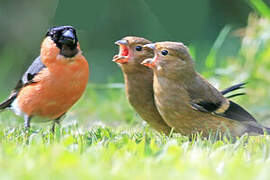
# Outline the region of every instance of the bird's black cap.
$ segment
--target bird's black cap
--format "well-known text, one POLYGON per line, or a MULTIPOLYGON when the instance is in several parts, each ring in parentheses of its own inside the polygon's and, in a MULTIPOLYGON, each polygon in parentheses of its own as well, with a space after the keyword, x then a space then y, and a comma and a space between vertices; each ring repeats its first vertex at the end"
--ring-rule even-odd
POLYGON ((77 48, 77 44, 78 40, 77 36, 76 31, 72 26, 60 26, 56 27, 50 28, 46 34, 46 38, 48 36, 50 36, 53 41, 55 42, 57 47, 61 50, 60 53, 61 54, 67 57, 72 57, 76 55, 78 51, 77 48))

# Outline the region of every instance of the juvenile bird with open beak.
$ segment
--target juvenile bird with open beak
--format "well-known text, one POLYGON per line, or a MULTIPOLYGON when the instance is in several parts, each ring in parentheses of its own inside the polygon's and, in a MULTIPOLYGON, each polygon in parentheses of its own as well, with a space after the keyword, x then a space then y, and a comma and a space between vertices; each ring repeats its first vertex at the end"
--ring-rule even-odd
POLYGON ((143 38, 129 36, 115 42, 119 47, 119 54, 114 56, 113 61, 119 64, 123 72, 125 83, 126 95, 130 103, 139 115, 156 130, 164 133, 168 135, 171 131, 171 127, 167 125, 160 115, 156 107, 154 102, 153 85, 153 74, 152 69, 146 67, 141 64, 144 59, 150 58, 154 56, 153 50, 148 48, 142 47, 147 44, 152 43, 148 40, 143 38))
MULTIPOLYGON (((113 61, 119 64, 123 72, 125 83, 126 95, 130 103, 138 114, 155 129, 168 135, 171 131, 171 127, 166 123, 160 115, 157 109, 154 101, 153 82, 153 73, 152 69, 145 66, 141 64, 145 59, 154 57, 154 51, 148 48, 144 48, 143 46, 152 42, 144 38, 131 36, 129 36, 115 42, 119 47, 119 54, 114 56, 113 61)), ((236 90, 242 88, 244 84, 242 83, 230 87, 221 93, 226 94, 236 90)), ((233 95, 231 96, 241 95, 241 93, 233 95)))
POLYGON ((0 110, 8 109, 12 109, 16 114, 24 117, 25 127, 29 129, 31 120, 34 117, 39 117, 39 119, 49 119, 53 121, 52 131, 54 131, 55 123, 58 123, 61 116, 63 116, 82 95, 87 85, 89 73, 89 67, 86 59, 82 54, 75 29, 71 26, 60 26, 49 29, 41 45, 40 55, 34 60, 32 64, 27 70, 17 84, 15 88, 11 93, 7 100, 0 104, 0 110))
POLYGON ((157 42, 159 43, 145 45, 144 47, 153 50, 155 54, 154 58, 144 60, 142 64, 153 69, 154 75, 154 91, 155 103, 161 115, 168 125, 175 128, 179 132, 187 136, 198 133, 202 133, 203 136, 209 136, 209 134, 219 132, 222 134, 228 133, 233 136, 240 136, 246 133, 252 135, 263 134, 265 129, 269 134, 269 128, 264 127, 257 122, 256 119, 240 106, 227 98, 220 92, 196 72, 194 68, 194 63, 188 51, 187 47, 181 43, 173 42, 157 42))

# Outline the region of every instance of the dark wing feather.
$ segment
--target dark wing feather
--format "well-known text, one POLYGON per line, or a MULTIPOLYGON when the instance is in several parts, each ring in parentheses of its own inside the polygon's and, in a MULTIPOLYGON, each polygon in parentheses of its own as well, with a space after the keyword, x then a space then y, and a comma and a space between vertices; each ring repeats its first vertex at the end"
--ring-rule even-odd
POLYGON ((42 63, 41 58, 42 57, 38 56, 27 70, 24 74, 21 80, 22 80, 24 86, 25 85, 31 83, 36 74, 38 74, 42 69, 46 67, 46 66, 42 63))
MULTIPOLYGON (((200 102, 192 103, 191 102, 191 106, 195 109, 204 112, 213 113, 219 109, 221 107, 222 103, 220 100, 220 102, 202 101, 198 101, 200 102)), ((225 95, 232 92, 237 90, 240 89, 244 88, 244 85, 246 85, 246 83, 239 83, 219 92, 223 95, 225 95)), ((245 93, 235 93, 237 94, 233 94, 225 98, 228 98, 226 99, 232 98, 238 96, 245 95, 245 93)), ((189 96, 192 98, 192 95, 189 96)))
POLYGON ((241 84, 237 84, 230 87, 222 91, 220 91, 222 94, 223 95, 227 94, 233 91, 237 91, 236 90, 244 88, 244 85, 246 85, 246 83, 239 83, 241 84))
POLYGON ((41 58, 39 55, 30 66, 19 81, 9 97, 9 98, 0 104, 0 110, 2 110, 11 106, 12 102, 16 99, 18 93, 21 88, 28 85, 32 83, 34 83, 33 78, 44 68, 46 68, 46 66, 42 63, 41 58))
POLYGON ((196 103, 191 103, 191 106, 195 109, 203 112, 207 112, 210 113, 214 112, 220 108, 221 104, 221 102, 219 103, 209 102, 205 102, 201 101, 196 103))
MULTIPOLYGON (((239 105, 233 102, 234 101, 228 101, 230 102, 230 106, 229 107, 223 114, 218 114, 224 117, 240 121, 255 121, 256 123, 256 119, 249 113, 243 108, 239 105)), ((244 88, 244 85, 246 85, 246 83, 241 83, 230 87, 220 92, 224 95, 236 90, 244 88)), ((227 98, 232 98, 238 96, 246 94, 244 93, 239 93, 228 96, 227 98)))
POLYGON ((222 104, 217 103, 207 102, 201 102, 203 101, 196 103, 191 103, 192 107, 197 110, 208 113, 213 113, 220 116, 235 120, 240 121, 252 121, 257 122, 255 118, 243 108, 239 105, 231 101, 228 102, 230 103, 228 109, 223 113, 216 113, 215 111, 219 109, 221 105, 222 104))
POLYGON ((228 101, 230 102, 230 106, 229 107, 223 114, 218 114, 220 115, 227 118, 236 120, 241 121, 253 121, 257 122, 255 118, 243 108, 239 105, 233 102, 234 101, 228 101))

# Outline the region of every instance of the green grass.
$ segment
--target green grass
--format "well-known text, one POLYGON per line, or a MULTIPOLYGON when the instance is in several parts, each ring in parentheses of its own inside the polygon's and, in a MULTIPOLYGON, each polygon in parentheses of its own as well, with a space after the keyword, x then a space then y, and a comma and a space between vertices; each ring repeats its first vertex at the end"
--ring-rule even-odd
POLYGON ((64 119, 61 126, 57 128, 55 134, 50 133, 50 123, 35 123, 29 132, 24 130, 22 119, 15 116, 12 112, 6 111, 1 114, 0 135, 0 179, 101 179, 206 179, 269 179, 270 151, 270 136, 250 137, 245 136, 241 137, 234 142, 228 140, 216 141, 204 139, 199 136, 191 141, 186 137, 176 134, 171 137, 167 137, 154 131, 141 120, 128 105, 123 89, 104 86, 90 85, 82 99, 74 106, 64 119))
POLYGON ((32 129, 32 132, 26 132, 20 128, 9 128, 1 127, 0 134, 0 179, 49 179, 78 179, 181 179, 270 179, 269 168, 270 163, 269 159, 270 141, 270 136, 254 137, 249 137, 244 136, 240 138, 235 142, 217 141, 204 140, 200 138, 190 141, 185 137, 178 135, 169 138, 156 133, 150 130, 141 131, 129 130, 122 130, 105 127, 96 127, 83 131, 75 125, 69 125, 65 127, 58 128, 54 136, 45 129, 32 129))

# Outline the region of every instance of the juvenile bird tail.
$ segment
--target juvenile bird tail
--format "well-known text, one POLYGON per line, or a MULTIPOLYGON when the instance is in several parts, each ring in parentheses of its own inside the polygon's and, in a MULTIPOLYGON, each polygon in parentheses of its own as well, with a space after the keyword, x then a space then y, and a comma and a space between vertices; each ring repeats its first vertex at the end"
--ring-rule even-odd
MULTIPOLYGON (((227 94, 237 90, 240 89, 245 88, 243 87, 247 84, 245 83, 239 83, 241 84, 237 84, 230 87, 222 91, 221 90, 222 95, 226 95, 227 94)), ((227 96, 226 98, 230 99, 231 98, 238 96, 245 95, 245 94, 243 91, 242 93, 238 93, 227 96)))
POLYGON ((263 126, 253 122, 251 123, 250 121, 249 123, 247 132, 253 134, 251 133, 255 133, 257 135, 263 135, 265 134, 270 135, 270 128, 268 127, 263 126))
POLYGON ((245 83, 241 83, 234 85, 220 92, 224 95, 227 94, 233 91, 237 91, 236 90, 244 88, 244 86, 247 84, 245 83))
POLYGON ((269 127, 265 127, 264 125, 264 130, 269 136, 270 134, 270 128, 269 127))

